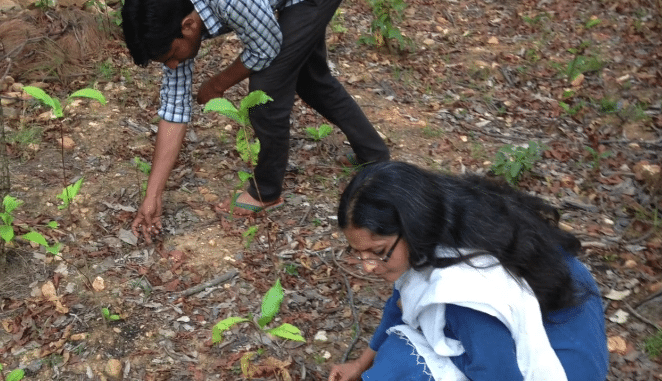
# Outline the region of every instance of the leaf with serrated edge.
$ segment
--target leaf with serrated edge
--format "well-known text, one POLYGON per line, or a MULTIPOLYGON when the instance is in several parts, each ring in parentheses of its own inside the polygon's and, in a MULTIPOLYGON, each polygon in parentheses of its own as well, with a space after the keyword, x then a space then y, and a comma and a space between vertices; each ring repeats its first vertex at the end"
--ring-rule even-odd
POLYGON ((78 97, 82 97, 96 100, 103 105, 107 104, 106 103, 106 100, 104 96, 103 96, 101 92, 95 89, 86 88, 77 91, 70 95, 70 98, 78 97))
POLYGON ((245 97, 242 100, 240 104, 239 114, 245 125, 250 125, 250 121, 248 117, 249 109, 257 105, 263 104, 273 100, 273 99, 260 90, 255 90, 250 93, 245 97))
POLYGON ((277 279, 276 283, 268 290, 263 299, 261 309, 261 318, 257 321, 261 328, 262 328, 272 320, 279 310, 281 303, 283 299, 284 293, 279 279, 277 279))
POLYGON ((230 317, 219 322, 215 325, 212 330, 212 343, 214 344, 222 340, 222 333, 227 330, 235 324, 243 322, 248 321, 248 319, 240 317, 230 317))
POLYGON ((222 98, 215 98, 206 103, 204 110, 204 112, 214 111, 232 119, 233 120, 241 124, 242 124, 241 118, 237 109, 231 102, 226 99, 222 98))
POLYGON ((280 326, 267 331, 269 333, 276 336, 295 341, 306 341, 301 335, 300 329, 288 323, 285 323, 280 326))
POLYGON ((32 232, 27 233, 22 236, 23 239, 48 247, 49 245, 43 235, 35 231, 30 231, 32 232))
POLYGON ((5 241, 6 242, 10 242, 14 237, 14 231, 12 226, 5 225, 1 225, 3 226, 0 226, 0 235, 5 241))
POLYGON ((5 379, 7 381, 19 381, 23 379, 25 374, 25 373, 23 369, 15 369, 8 374, 5 379))

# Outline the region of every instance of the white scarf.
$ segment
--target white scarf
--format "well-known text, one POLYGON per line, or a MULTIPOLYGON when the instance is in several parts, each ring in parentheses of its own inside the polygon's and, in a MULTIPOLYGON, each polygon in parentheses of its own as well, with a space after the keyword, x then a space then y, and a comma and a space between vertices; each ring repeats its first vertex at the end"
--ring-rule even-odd
MULTIPOLYGON (((465 352, 461 342, 445 336, 443 330, 445 323, 445 304, 453 304, 473 309, 498 318, 509 330, 515 342, 517 362, 525 381, 567 381, 565 371, 550 344, 543 324, 539 304, 533 292, 525 280, 516 280, 499 264, 497 259, 489 254, 470 259, 474 267, 463 262, 446 268, 430 268, 419 271, 410 268, 394 283, 401 297, 404 325, 393 326, 387 332, 406 336, 426 362, 435 380, 452 381, 469 380, 449 359, 465 352)), ((437 247, 437 257, 457 256, 455 249, 437 247)), ((472 253, 461 249, 464 254, 472 253)))

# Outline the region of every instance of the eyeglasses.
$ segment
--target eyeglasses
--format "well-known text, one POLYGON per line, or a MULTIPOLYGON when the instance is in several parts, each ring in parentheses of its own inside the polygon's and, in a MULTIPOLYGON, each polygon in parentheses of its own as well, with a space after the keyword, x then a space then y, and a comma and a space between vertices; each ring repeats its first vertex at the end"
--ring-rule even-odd
MULTIPOLYGON (((385 263, 388 262, 394 251, 401 238, 400 233, 394 243, 385 255, 382 257, 377 253, 372 253, 380 260, 385 263)), ((346 250, 348 254, 353 255, 357 260, 363 261, 364 259, 361 254, 361 252, 355 249, 350 246, 348 246, 346 250)))

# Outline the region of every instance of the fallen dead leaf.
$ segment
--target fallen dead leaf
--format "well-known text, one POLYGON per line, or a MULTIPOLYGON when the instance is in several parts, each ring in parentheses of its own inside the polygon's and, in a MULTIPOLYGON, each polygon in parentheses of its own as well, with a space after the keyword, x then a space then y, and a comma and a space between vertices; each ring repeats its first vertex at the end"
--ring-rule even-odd
POLYGON ((625 340, 621 337, 619 336, 612 336, 608 338, 608 349, 610 353, 617 353, 623 355, 624 355, 627 349, 627 344, 625 340))
POLYGON ((105 282, 103 278, 99 276, 97 276, 93 282, 92 286, 94 290, 98 292, 104 290, 105 288, 105 282))

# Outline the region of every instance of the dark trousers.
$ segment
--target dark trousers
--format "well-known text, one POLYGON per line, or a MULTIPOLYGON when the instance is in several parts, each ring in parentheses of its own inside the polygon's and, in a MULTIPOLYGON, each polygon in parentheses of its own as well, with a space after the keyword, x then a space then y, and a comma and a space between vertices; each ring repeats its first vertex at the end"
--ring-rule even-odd
POLYGON ((338 126, 345 135, 360 162, 384 161, 389 159, 389 150, 358 105, 339 82, 331 74, 326 60, 325 29, 342 0, 307 0, 285 9, 280 13, 279 22, 283 36, 283 40, 280 53, 267 69, 251 74, 249 87, 250 91, 261 90, 275 100, 251 109, 250 119, 261 146, 257 165, 254 171, 254 179, 248 189, 250 195, 265 202, 274 201, 280 196, 288 159, 290 131, 290 116, 296 94, 329 121, 338 126))

